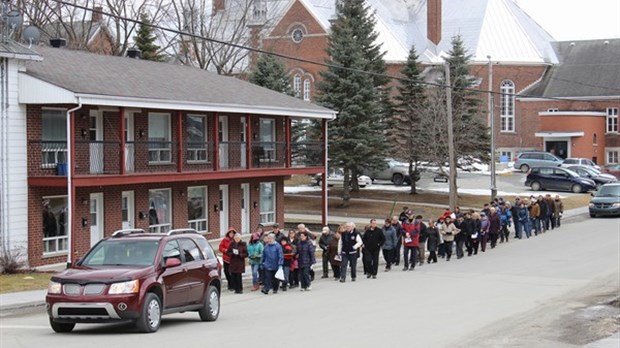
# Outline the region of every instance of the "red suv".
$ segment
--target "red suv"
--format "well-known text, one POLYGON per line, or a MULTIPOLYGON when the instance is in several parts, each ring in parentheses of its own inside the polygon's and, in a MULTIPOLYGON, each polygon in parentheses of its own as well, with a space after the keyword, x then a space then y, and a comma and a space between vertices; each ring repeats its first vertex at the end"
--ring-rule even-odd
POLYGON ((195 231, 190 229, 173 230, 165 234, 146 233, 142 230, 119 230, 110 237, 101 240, 74 266, 52 277, 48 287, 46 303, 52 329, 57 332, 70 332, 79 323, 133 322, 141 332, 154 332, 159 329, 162 314, 189 311, 197 311, 202 321, 216 321, 220 312, 221 265, 207 240, 195 231))

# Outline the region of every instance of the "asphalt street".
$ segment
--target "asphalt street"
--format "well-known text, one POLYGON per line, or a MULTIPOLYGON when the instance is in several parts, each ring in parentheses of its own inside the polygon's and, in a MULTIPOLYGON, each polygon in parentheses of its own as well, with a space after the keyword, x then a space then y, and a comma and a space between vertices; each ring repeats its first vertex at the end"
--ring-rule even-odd
MULTIPOLYGON (((440 347, 469 346, 483 330, 487 334, 501 323, 508 323, 515 318, 530 317, 534 326, 541 307, 556 304, 544 312, 552 316, 554 308, 565 308, 564 299, 574 294, 587 292, 601 282, 620 290, 620 254, 619 219, 587 219, 565 225, 560 229, 526 240, 513 240, 483 254, 418 267, 413 271, 380 272, 377 280, 363 278, 360 274, 357 282, 338 283, 331 280, 315 280, 310 292, 292 291, 267 295, 247 291, 243 295, 223 294, 221 315, 216 323, 200 323, 197 313, 183 313, 164 317, 160 330, 154 334, 139 334, 129 325, 105 325, 78 324, 71 334, 56 334, 49 327, 46 314, 40 312, 0 318, 0 344, 2 348, 25 347, 115 347, 136 346, 161 347, 169 346, 262 347, 286 346, 295 347, 376 347, 397 346, 440 347)), ((553 333, 545 332, 545 337, 537 340, 534 336, 528 346, 554 347, 575 346, 565 342, 554 341, 553 333)), ((511 334, 510 327, 501 330, 498 335, 511 334)))

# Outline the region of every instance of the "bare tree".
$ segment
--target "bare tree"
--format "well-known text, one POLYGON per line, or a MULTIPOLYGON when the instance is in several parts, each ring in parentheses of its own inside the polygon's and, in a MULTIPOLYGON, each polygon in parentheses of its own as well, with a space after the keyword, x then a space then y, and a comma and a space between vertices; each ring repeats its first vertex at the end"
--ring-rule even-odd
POLYGON ((166 0, 143 0, 139 1, 125 0, 106 0, 105 4, 92 0, 68 0, 72 4, 62 4, 56 1, 40 0, 18 0, 17 6, 29 24, 39 27, 43 39, 56 38, 63 38, 67 40, 68 47, 72 49, 96 51, 94 52, 116 55, 124 55, 130 45, 139 21, 139 13, 144 10, 149 13, 154 23, 158 23, 165 8, 166 0), (101 35, 100 40, 93 40, 94 33, 101 35))
POLYGON ((226 1, 226 8, 214 10, 209 4, 199 0, 178 0, 170 4, 166 18, 167 25, 189 35, 174 33, 165 33, 166 46, 180 63, 228 75, 247 71, 250 64, 250 51, 241 47, 255 47, 259 45, 258 38, 262 30, 269 26, 272 21, 267 18, 267 9, 264 1, 248 0, 232 0, 226 1), (205 38, 217 40, 221 42, 216 42, 205 38))

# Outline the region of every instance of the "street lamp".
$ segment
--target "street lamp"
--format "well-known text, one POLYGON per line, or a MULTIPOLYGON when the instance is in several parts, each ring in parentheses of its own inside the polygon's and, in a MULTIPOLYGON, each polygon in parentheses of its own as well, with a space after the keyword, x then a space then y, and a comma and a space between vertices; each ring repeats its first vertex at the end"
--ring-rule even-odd
POLYGON ((495 134, 494 109, 494 100, 492 91, 493 81, 493 77, 491 56, 488 54, 488 71, 489 75, 488 82, 489 113, 489 117, 491 132, 491 162, 490 166, 491 176, 491 202, 495 199, 497 195, 496 181, 496 177, 495 134))

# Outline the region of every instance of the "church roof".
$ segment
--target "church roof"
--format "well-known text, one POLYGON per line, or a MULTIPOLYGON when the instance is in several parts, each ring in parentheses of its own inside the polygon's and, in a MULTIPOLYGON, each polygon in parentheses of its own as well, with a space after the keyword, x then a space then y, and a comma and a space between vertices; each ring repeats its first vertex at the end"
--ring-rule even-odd
MULTIPOLYGON (((423 63, 441 63, 451 47, 451 38, 457 35, 461 35, 473 63, 489 61, 487 56, 491 56, 493 60, 506 63, 543 64, 554 64, 558 61, 550 42, 555 40, 530 17, 512 0, 442 0, 442 41, 436 46, 427 39, 427 0, 366 0, 367 5, 373 10, 377 22, 376 29, 379 35, 378 39, 386 53, 385 60, 395 62, 405 61, 410 48, 414 44, 423 63)), ((329 20, 334 18, 335 0, 298 0, 304 4, 327 31, 330 25, 329 20)))
POLYGON ((524 92, 527 96, 564 98, 595 97, 613 97, 618 98, 620 94, 620 58, 620 39, 603 40, 566 41, 552 43, 560 61, 558 65, 549 68, 541 82, 524 92))

